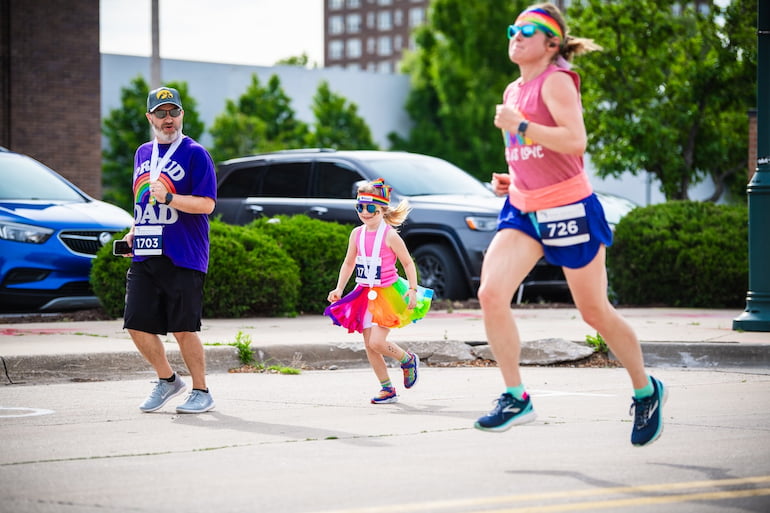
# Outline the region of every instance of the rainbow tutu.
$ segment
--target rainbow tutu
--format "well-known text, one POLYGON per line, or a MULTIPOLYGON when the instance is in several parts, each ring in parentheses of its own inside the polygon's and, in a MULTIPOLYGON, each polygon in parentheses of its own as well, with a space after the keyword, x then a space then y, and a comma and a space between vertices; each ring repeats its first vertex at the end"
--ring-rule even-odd
POLYGON ((345 327, 349 333, 357 332, 362 333, 364 329, 364 323, 367 311, 372 314, 372 323, 382 327, 391 328, 400 328, 424 318, 430 308, 434 290, 418 286, 416 297, 416 308, 409 310, 408 301, 405 297, 409 287, 406 279, 399 277, 397 281, 388 286, 371 288, 358 285, 349 293, 323 310, 325 315, 329 316, 335 325, 345 327), (367 295, 371 289, 377 293, 376 299, 370 300, 367 295))

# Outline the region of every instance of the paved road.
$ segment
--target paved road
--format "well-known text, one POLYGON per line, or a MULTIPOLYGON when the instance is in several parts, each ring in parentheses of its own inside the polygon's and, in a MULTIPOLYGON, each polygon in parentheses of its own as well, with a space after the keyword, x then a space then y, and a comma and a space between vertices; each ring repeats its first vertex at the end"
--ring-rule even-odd
POLYGON ((663 438, 646 449, 630 446, 630 384, 622 369, 524 368, 524 376, 540 418, 534 423, 499 434, 481 433, 470 427, 477 416, 487 411, 502 385, 497 368, 424 368, 418 386, 402 393, 398 405, 368 405, 378 383, 369 369, 304 372, 298 375, 216 373, 209 378, 218 409, 199 416, 174 415, 172 403, 155 414, 141 414, 136 407, 150 390, 150 378, 0 387, 0 512, 264 512, 317 513, 434 512, 438 513, 612 511, 640 513, 770 512, 770 370, 654 368, 653 372, 670 387, 663 438))

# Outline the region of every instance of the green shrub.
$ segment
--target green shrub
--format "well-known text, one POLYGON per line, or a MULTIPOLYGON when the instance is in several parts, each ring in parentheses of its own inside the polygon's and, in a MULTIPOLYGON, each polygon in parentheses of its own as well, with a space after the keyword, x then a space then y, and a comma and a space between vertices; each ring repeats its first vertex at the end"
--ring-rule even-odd
POLYGON ((641 305, 663 305, 681 307, 728 308, 744 306, 748 281, 748 210, 746 206, 728 206, 696 201, 672 201, 665 203, 635 209, 625 216, 616 227, 614 244, 608 250, 608 271, 612 288, 622 303, 641 305))
MULTIPOLYGON (((102 247, 97 253, 96 257, 93 261, 89 279, 90 283, 95 294, 99 299, 105 313, 113 318, 119 318, 123 316, 124 311, 126 275, 132 259, 112 255, 112 241, 102 247)), ((129 231, 127 229, 115 235, 113 240, 122 238, 129 231)))
MULTIPOLYGON (((210 237, 210 262, 204 288, 203 316, 210 318, 228 318, 255 315, 268 316, 296 314, 300 287, 299 270, 297 263, 281 248, 276 240, 259 230, 229 225, 212 219, 210 237)), ((124 310, 126 274, 132 259, 112 256, 112 243, 101 248, 93 262, 90 278, 90 282, 106 313, 115 318, 122 317, 124 310)))
POLYGON ((321 313, 328 304, 326 300, 328 293, 336 284, 340 266, 344 258, 352 226, 312 219, 304 215, 290 216, 279 216, 270 219, 260 218, 251 223, 249 227, 268 234, 277 240, 280 245, 299 265, 299 272, 301 283, 298 311, 309 313, 321 313))
POLYGON ((203 316, 208 318, 237 317, 252 315, 270 316, 281 315, 291 315, 296 313, 300 286, 299 269, 296 263, 275 239, 259 230, 226 224, 212 219, 211 226, 211 242, 209 267, 204 292, 203 316))

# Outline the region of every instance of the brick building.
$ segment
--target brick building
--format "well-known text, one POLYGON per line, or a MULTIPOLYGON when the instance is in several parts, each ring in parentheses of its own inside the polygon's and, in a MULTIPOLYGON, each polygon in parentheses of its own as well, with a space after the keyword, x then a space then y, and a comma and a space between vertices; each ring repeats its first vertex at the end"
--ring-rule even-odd
POLYGON ((101 138, 99 0, 0 0, 0 145, 16 152, 27 154, 49 166, 95 197, 101 197, 101 138))
MULTIPOLYGON (((430 0, 322 0, 324 4, 324 67, 337 67, 385 73, 398 72, 404 50, 415 48, 412 31, 427 20, 430 0)), ((551 0, 562 9, 569 4, 569 0, 551 0)))
POLYGON ((414 49, 414 42, 411 37, 412 30, 425 22, 429 0, 324 0, 324 67, 338 67, 386 73, 396 72, 405 49, 414 49))

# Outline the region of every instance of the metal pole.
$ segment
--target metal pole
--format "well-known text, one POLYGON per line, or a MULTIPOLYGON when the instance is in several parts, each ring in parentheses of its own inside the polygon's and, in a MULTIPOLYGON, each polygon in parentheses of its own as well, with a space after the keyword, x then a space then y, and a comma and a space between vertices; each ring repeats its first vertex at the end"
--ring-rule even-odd
POLYGON ((770 225, 770 93, 770 15, 770 1, 760 0, 758 6, 757 36, 758 40, 757 71, 757 168, 747 188, 749 216, 748 244, 749 260, 749 288, 747 292, 746 307, 743 313, 733 321, 733 330, 770 332, 770 255, 770 234, 767 229, 770 225))
POLYGON ((150 90, 155 89, 161 86, 160 56, 159 47, 159 0, 152 0, 151 5, 151 27, 152 45, 150 90))

